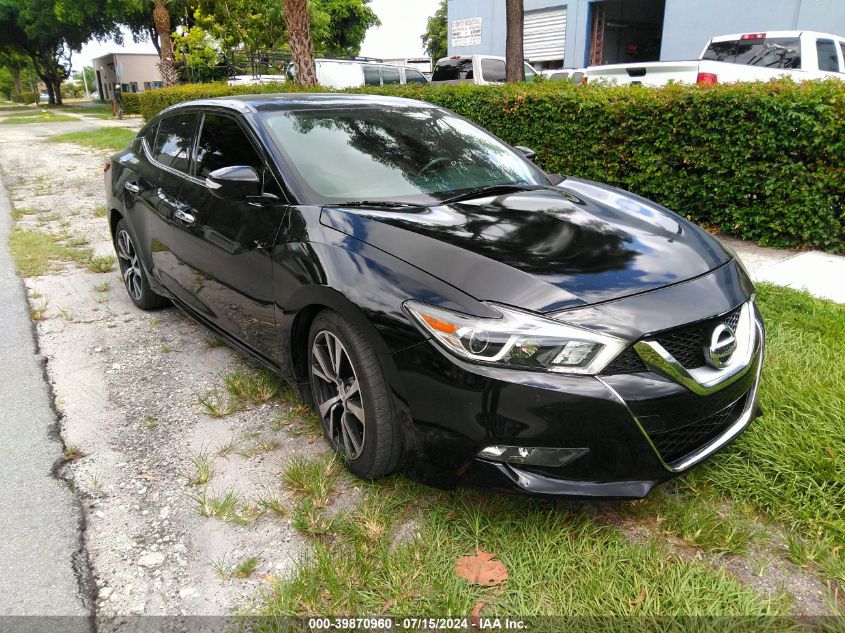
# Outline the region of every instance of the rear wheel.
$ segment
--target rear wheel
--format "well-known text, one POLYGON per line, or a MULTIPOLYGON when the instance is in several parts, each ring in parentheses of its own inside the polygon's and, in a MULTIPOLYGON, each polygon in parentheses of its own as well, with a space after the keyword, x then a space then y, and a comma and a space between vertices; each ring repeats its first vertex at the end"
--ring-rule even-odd
POLYGON ((121 274, 125 287, 130 298, 136 306, 144 310, 152 310, 161 308, 170 303, 167 299, 158 295, 151 289, 131 235, 126 224, 125 220, 121 219, 115 228, 114 243, 121 274))
POLYGON ((330 311, 323 311, 313 322, 309 337, 309 374, 316 411, 321 420, 324 433, 332 446, 345 460, 349 469, 359 477, 374 478, 396 471, 401 451, 401 436, 395 413, 395 407, 377 356, 362 333, 338 314, 330 311))

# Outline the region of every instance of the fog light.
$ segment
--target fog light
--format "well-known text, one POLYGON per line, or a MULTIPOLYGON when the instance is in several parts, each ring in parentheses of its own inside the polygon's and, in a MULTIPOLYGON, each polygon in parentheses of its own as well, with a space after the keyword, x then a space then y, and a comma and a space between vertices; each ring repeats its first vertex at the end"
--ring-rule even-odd
POLYGON ((560 467, 567 464, 589 452, 589 448, 559 448, 537 447, 524 447, 500 445, 494 445, 483 448, 478 454, 479 458, 495 461, 517 464, 552 467, 560 467))

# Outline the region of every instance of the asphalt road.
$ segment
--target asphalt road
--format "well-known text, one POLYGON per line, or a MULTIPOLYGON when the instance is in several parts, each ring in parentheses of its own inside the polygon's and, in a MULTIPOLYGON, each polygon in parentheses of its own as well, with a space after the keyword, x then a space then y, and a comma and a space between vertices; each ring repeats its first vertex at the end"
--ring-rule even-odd
MULTIPOLYGON (((47 615, 78 616, 62 622, 62 630, 91 630, 92 601, 88 595, 89 571, 82 538, 83 513, 69 486, 53 475, 53 469, 61 457, 62 448, 58 434, 57 418, 36 346, 23 283, 17 274, 8 249, 8 235, 12 224, 9 197, 0 177, 0 616, 19 615, 47 615)), ((11 623, 0 618, 0 629, 11 623)))

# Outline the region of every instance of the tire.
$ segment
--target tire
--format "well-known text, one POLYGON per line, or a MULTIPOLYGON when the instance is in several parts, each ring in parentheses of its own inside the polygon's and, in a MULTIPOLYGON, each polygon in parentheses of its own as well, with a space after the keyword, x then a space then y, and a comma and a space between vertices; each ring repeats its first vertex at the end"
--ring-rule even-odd
POLYGON ((114 245, 122 278, 129 297, 136 306, 143 310, 154 310, 162 308, 169 304, 169 300, 155 293, 150 286, 142 264, 136 250, 133 238, 124 219, 120 219, 115 228, 114 245))
POLYGON ((389 474, 397 469, 401 453, 401 433, 394 402, 378 358, 368 340, 358 329, 335 312, 327 310, 318 314, 311 326, 308 341, 309 374, 316 415, 320 418, 325 436, 331 445, 344 459, 350 471, 359 477, 372 479, 389 474), (339 371, 334 362, 339 352, 340 356, 339 371))

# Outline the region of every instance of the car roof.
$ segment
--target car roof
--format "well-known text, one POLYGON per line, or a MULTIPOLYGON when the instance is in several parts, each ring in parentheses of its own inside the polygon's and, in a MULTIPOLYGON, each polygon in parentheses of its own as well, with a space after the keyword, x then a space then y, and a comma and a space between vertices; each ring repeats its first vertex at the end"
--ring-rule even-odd
POLYGON ((433 109, 437 106, 422 101, 396 97, 374 95, 331 93, 270 93, 266 94, 241 95, 202 99, 183 102, 168 107, 162 112, 169 112, 189 106, 223 107, 236 110, 244 113, 248 112, 286 110, 319 109, 325 110, 393 106, 433 109))

